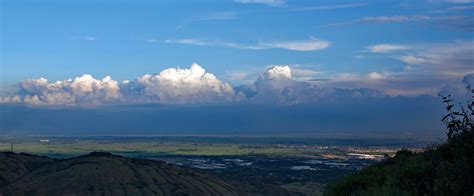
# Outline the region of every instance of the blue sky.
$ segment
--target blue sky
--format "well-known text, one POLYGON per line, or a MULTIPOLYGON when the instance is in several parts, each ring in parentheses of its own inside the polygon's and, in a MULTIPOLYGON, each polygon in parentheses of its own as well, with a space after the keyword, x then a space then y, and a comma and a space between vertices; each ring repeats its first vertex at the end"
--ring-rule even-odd
POLYGON ((312 69, 322 73, 313 77, 320 78, 332 78, 339 73, 363 74, 386 71, 401 72, 405 63, 396 59, 397 54, 376 54, 366 51, 367 46, 379 44, 425 45, 472 41, 472 12, 474 3, 460 3, 444 1, 281 1, 266 3, 240 3, 236 1, 136 1, 49 1, 15 1, 7 0, 2 2, 2 84, 13 84, 22 80, 43 77, 53 80, 62 80, 88 73, 100 78, 108 74, 117 80, 132 79, 147 73, 156 73, 166 68, 178 66, 186 67, 195 62, 220 78, 234 84, 242 83, 231 74, 239 71, 257 75, 271 64, 306 65, 305 69, 312 69), (232 43, 249 46, 267 43, 290 41, 310 41, 314 38, 331 44, 326 48, 307 51, 298 51, 278 48, 258 49, 242 49, 225 46, 218 43, 232 43), (185 39, 210 43, 204 45, 182 44, 165 41, 180 41, 185 39), (373 22, 362 21, 373 16, 373 22))
MULTIPOLYGON (((439 128, 439 118, 442 114, 436 95, 441 92, 466 97, 465 84, 474 84, 474 0, 366 1, 218 0, 214 1, 91 0, 2 0, 1 4, 0 103, 2 110, 2 130, 34 130, 38 121, 22 120, 22 114, 9 107, 20 107, 18 111, 32 110, 49 115, 62 115, 49 113, 48 107, 79 107, 78 117, 64 120, 59 126, 47 125, 47 130, 59 129, 79 119, 89 119, 82 109, 103 105, 121 108, 117 118, 132 118, 131 125, 142 124, 138 114, 122 108, 132 105, 150 104, 154 109, 145 122, 157 115, 173 129, 173 122, 193 118, 187 112, 197 115, 205 112, 208 118, 193 121, 206 122, 218 116, 230 122, 236 120, 244 123, 234 127, 229 123, 214 127, 205 122, 202 129, 255 130, 294 127, 303 130, 371 130, 386 123, 400 124, 384 130, 427 131, 439 128), (172 109, 176 116, 168 118, 158 115, 167 104, 192 107, 172 109), (379 124, 370 125, 370 119, 377 118, 382 111, 379 104, 389 106, 386 112, 396 114, 396 119, 387 114, 378 120, 379 124), (352 119, 355 115, 361 119, 342 126, 337 122, 323 119, 336 118, 352 119), (254 112, 260 112, 262 116, 245 115, 253 112, 249 109, 238 109, 240 104, 258 105, 254 112), (263 113, 274 111, 268 107, 285 107, 280 115, 263 113), (257 120, 271 121, 283 118, 280 125, 272 126, 257 120), (201 111, 191 109, 197 105, 206 108, 201 111), (41 105, 47 108, 29 108, 33 105, 41 105), (330 117, 323 117, 328 112, 330 117)), ((145 123, 143 130, 157 128, 145 123)), ((106 109, 94 113, 108 113, 106 109)))

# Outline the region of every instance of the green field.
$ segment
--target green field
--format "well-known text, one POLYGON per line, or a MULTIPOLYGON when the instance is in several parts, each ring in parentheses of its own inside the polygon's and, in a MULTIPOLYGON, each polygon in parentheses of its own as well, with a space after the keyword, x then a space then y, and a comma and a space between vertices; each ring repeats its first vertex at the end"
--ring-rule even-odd
POLYGON ((173 155, 215 156, 230 155, 259 155, 282 156, 315 156, 327 153, 338 154, 343 152, 332 149, 332 150, 313 148, 291 147, 283 147, 275 145, 258 145, 236 144, 208 143, 171 142, 153 141, 134 141, 130 142, 116 141, 99 141, 89 140, 67 141, 52 141, 48 143, 43 143, 38 140, 24 140, 9 142, 3 141, 0 145, 0 151, 9 151, 13 142, 13 152, 22 152, 34 154, 47 155, 55 154, 72 156, 76 155, 85 154, 94 151, 104 151, 119 154, 150 154, 173 155))

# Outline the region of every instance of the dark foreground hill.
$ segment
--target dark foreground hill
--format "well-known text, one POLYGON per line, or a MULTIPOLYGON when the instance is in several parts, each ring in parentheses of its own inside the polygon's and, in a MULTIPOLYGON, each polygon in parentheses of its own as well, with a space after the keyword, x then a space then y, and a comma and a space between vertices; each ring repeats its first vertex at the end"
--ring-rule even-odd
POLYGON ((70 159, 60 160, 45 157, 7 152, 0 152, 0 195, 116 195, 243 195, 243 192, 215 177, 188 169, 174 166, 158 161, 127 158, 106 153, 95 152, 90 154, 70 159))
POLYGON ((448 143, 420 154, 415 154, 408 151, 399 151, 396 156, 378 164, 372 165, 357 173, 340 180, 339 182, 329 185, 327 195, 365 195, 363 196, 375 195, 460 195, 472 196, 474 193, 474 134, 470 133, 469 137, 467 134, 459 143, 448 143))
POLYGON ((460 111, 453 110, 453 101, 449 97, 443 97, 444 102, 447 103, 448 114, 441 120, 446 124, 448 139, 446 143, 421 153, 416 154, 406 150, 399 151, 394 158, 390 158, 380 163, 368 167, 335 183, 329 185, 326 195, 359 195, 363 196, 376 195, 461 195, 474 196, 474 90, 472 90, 473 98, 469 103, 466 108, 461 107, 460 111))

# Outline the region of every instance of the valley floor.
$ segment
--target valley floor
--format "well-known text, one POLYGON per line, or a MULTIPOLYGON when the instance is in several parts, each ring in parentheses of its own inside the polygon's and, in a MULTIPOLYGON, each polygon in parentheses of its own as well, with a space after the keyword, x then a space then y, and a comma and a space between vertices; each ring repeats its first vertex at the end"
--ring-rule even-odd
POLYGON ((94 151, 103 151, 127 157, 165 161, 170 164, 199 171, 209 173, 239 186, 247 186, 246 189, 264 194, 271 189, 280 188, 294 194, 311 195, 319 195, 324 191, 326 184, 394 155, 398 150, 407 148, 413 151, 421 151, 429 142, 425 141, 421 142, 414 139, 356 139, 334 138, 265 138, 243 137, 237 138, 215 137, 78 137, 30 137, 26 138, 0 138, 0 151, 10 151, 13 143, 13 151, 45 156, 62 159, 85 154, 94 151))

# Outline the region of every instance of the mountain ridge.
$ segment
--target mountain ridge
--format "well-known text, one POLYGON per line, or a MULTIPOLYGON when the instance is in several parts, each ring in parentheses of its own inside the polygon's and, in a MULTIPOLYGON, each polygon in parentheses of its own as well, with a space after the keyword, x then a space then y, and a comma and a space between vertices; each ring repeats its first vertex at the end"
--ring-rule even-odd
POLYGON ((62 160, 20 153, 0 152, 0 188, 0 194, 5 195, 121 195, 240 195, 244 192, 214 176, 189 169, 175 166, 160 161, 128 158, 103 152, 93 152, 89 154, 62 160))

